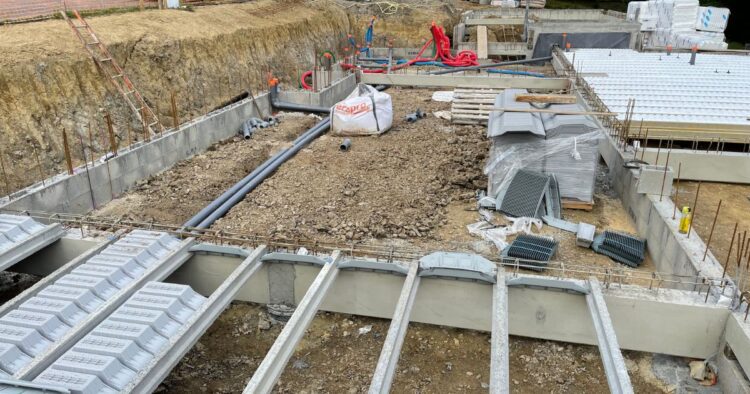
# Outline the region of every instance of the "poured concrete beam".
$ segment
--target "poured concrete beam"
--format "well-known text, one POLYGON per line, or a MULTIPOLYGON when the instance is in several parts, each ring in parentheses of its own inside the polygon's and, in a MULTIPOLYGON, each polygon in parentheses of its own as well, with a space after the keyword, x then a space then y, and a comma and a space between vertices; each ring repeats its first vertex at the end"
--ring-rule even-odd
POLYGON ((504 394, 510 392, 509 385, 509 339, 508 316, 508 290, 505 281, 505 273, 503 268, 499 266, 498 270, 496 283, 493 287, 492 323, 491 340, 490 388, 490 393, 495 394, 504 394))
POLYGON ((369 390, 369 394, 376 394, 380 393, 385 394, 389 393, 408 326, 410 313, 413 306, 420 280, 418 273, 419 264, 413 264, 410 268, 406 278, 385 340, 369 390))
POLYGON ((291 317, 247 385, 243 392, 247 394, 264 393, 270 393, 283 372, 297 345, 315 316, 328 291, 335 280, 339 272, 338 264, 341 259, 341 251, 336 251, 332 256, 332 261, 324 266, 310 286, 291 317))
POLYGON ((600 353, 611 393, 618 394, 632 394, 633 390, 620 348, 618 343, 617 338, 601 289, 599 282, 594 276, 589 279, 589 284, 591 291, 586 297, 587 302, 596 333, 600 353))
POLYGON ((363 73, 360 82, 372 85, 408 86, 425 87, 446 87, 451 88, 462 87, 507 89, 512 88, 546 90, 564 90, 570 88, 570 80, 562 78, 506 77, 484 76, 454 75, 429 75, 407 74, 385 74, 363 73))

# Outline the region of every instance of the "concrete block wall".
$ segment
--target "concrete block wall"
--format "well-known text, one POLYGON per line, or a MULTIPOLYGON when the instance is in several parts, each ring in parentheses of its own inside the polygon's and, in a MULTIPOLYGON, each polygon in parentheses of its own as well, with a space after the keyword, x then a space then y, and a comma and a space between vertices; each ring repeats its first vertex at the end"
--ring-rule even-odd
MULTIPOLYGON (((674 204, 667 195, 659 202, 660 196, 637 193, 638 171, 624 167, 625 160, 612 139, 607 135, 607 141, 600 143, 600 153, 609 167, 609 177, 625 208, 635 222, 638 234, 647 240, 647 248, 658 272, 687 276, 703 276, 715 278, 722 276, 722 266, 710 251, 704 262, 705 242, 693 231, 690 238, 678 232, 679 216, 672 219, 674 204)), ((681 287, 692 290, 694 285, 686 285, 681 287)))
MULTIPOLYGON (((19 211, 27 210, 64 213, 85 214, 121 195, 140 181, 165 170, 179 162, 204 151, 210 146, 235 135, 244 121, 250 117, 258 116, 251 99, 246 99, 220 110, 207 114, 161 136, 133 147, 122 149, 117 156, 104 162, 98 162, 93 166, 76 168, 74 175, 59 175, 45 182, 43 187, 35 185, 16 195, 13 200, 2 205, 0 209, 19 211)), ((257 97, 258 105, 264 113, 270 109, 269 97, 265 94, 257 97)))

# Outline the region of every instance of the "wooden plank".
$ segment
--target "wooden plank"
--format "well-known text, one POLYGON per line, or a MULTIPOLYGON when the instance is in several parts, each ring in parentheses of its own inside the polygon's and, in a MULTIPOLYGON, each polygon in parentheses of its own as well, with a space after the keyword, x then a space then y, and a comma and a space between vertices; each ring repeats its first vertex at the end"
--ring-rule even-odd
POLYGON ((562 199, 562 207, 565 209, 581 210, 588 211, 592 211, 594 206, 594 202, 585 202, 577 200, 567 199, 562 199))
POLYGON ((467 19, 464 26, 477 26, 500 25, 524 25, 524 18, 485 18, 483 19, 467 19))
POLYGON ((564 104, 575 104, 577 101, 577 97, 574 95, 548 94, 518 94, 514 97, 517 102, 535 103, 564 104))
POLYGON ((487 26, 482 25, 477 27, 477 58, 481 60, 488 59, 488 45, 487 26))

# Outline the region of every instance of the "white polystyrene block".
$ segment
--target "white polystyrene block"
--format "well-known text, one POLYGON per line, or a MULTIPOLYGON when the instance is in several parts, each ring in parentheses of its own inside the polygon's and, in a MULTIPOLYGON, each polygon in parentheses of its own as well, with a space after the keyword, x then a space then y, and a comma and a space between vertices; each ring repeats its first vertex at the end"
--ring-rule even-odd
POLYGON ((114 394, 118 391, 103 383, 97 376, 89 374, 85 374, 59 370, 51 368, 43 372, 33 380, 34 382, 64 387, 72 392, 72 394, 114 394))
POLYGON ((137 291, 138 293, 178 297, 182 303, 194 310, 198 310, 202 306, 206 299, 206 298, 195 292, 190 286, 170 283, 158 282, 149 282, 137 291))
POLYGON ((42 297, 32 297, 19 306, 19 310, 25 310, 29 311, 54 314, 56 316, 63 322, 71 327, 75 325, 89 314, 76 305, 73 301, 54 299, 42 297))
POLYGON ((21 310, 15 310, 9 312, 0 318, 0 322, 10 325, 30 328, 35 329, 44 337, 52 341, 58 340, 70 330, 70 326, 64 323, 53 314, 36 312, 21 310))
POLYGON ((101 336, 124 339, 129 339, 134 341, 142 348, 152 354, 157 354, 168 343, 167 339, 156 332, 149 325, 122 322, 106 319, 93 330, 90 334, 101 336))
POLYGON ((135 238, 149 240, 147 239, 152 239, 157 241, 168 249, 173 250, 179 246, 180 242, 178 239, 165 233, 152 231, 142 230, 133 230, 124 237, 127 238, 135 238))
POLYGON ((194 311, 185 305, 176 297, 171 297, 157 296, 149 294, 136 293, 128 300, 122 306, 157 310, 166 312, 169 317, 181 323, 185 323, 192 315, 194 311))
POLYGON ((123 247, 123 246, 130 247, 141 248, 147 251, 152 255, 158 257, 163 257, 167 255, 170 251, 162 245, 156 240, 148 240, 140 238, 134 237, 128 238, 123 238, 117 241, 115 245, 123 247))
POLYGON ((51 285, 41 290, 38 295, 47 298, 66 300, 72 301, 76 303, 76 305, 85 311, 90 313, 96 310, 103 302, 103 300, 99 298, 90 290, 82 288, 65 286, 51 285))
POLYGON ((179 322, 169 317, 166 312, 158 310, 128 307, 127 305, 123 305, 110 315, 109 319, 117 321, 144 324, 151 326, 157 332, 166 338, 170 338, 179 331, 182 326, 179 322))
POLYGON ((41 231, 46 227, 32 218, 27 216, 10 215, 4 214, 0 214, 0 223, 18 226, 25 232, 31 234, 41 231))
POLYGON ((137 278, 143 275, 145 268, 137 263, 135 259, 130 257, 113 255, 108 255, 100 254, 89 259, 86 264, 106 266, 119 268, 123 270, 123 272, 132 278, 137 278))
POLYGON ((131 246, 112 244, 99 254, 102 256, 113 255, 118 256, 129 257, 135 260, 140 265, 145 268, 148 268, 158 261, 158 259, 142 248, 140 248, 131 246))
POLYGON ((116 357, 122 363, 135 371, 143 371, 153 358, 153 355, 143 349, 133 340, 100 336, 99 335, 89 334, 76 344, 72 349, 81 352, 116 357))
POLYGON ((136 375, 135 371, 123 365, 116 357, 72 351, 68 351, 51 365, 52 369, 60 370, 77 373, 90 374, 94 375, 101 379, 105 384, 118 390, 124 389, 136 375))
POLYGON ((27 365, 32 361, 31 357, 22 352, 16 345, 5 343, 0 343, 0 372, 4 372, 10 375, 14 374, 27 365))
POLYGON ((134 280, 123 272, 123 270, 117 267, 97 265, 85 263, 77 267, 71 271, 72 274, 93 276, 100 277, 107 279, 109 283, 119 289, 121 289, 134 280))
POLYGON ((105 278, 85 275, 67 274, 57 280, 54 284, 59 285, 82 288, 90 290, 101 299, 106 300, 113 296, 119 290, 105 278))
POLYGON ((41 335, 37 330, 30 328, 8 325, 10 324, 0 323, 0 342, 11 344, 18 346, 21 351, 32 357, 35 357, 47 349, 52 343, 41 335))

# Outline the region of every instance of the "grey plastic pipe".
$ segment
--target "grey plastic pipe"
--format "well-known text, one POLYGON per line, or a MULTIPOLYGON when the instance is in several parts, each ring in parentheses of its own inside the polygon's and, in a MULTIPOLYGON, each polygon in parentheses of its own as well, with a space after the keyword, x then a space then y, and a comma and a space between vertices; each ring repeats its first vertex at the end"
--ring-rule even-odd
POLYGON ((262 171, 258 172, 256 176, 248 182, 243 185, 239 190, 212 212, 195 227, 199 229, 205 229, 211 226, 217 220, 225 215, 232 207, 245 198, 245 196, 259 185, 282 164, 315 139, 327 131, 330 126, 330 118, 327 117, 316 125, 313 132, 306 135, 306 137, 288 149, 282 152, 274 160, 264 167, 262 171))
POLYGON ((344 151, 344 152, 349 150, 351 146, 352 142, 349 138, 345 138, 340 145, 340 151, 344 151))
POLYGON ((330 113, 330 107, 324 107, 309 105, 300 104, 282 101, 278 99, 278 85, 271 87, 270 93, 271 103, 274 108, 285 110, 304 112, 325 113, 330 113))
POLYGON ((551 60, 553 56, 549 56, 545 57, 529 59, 512 61, 496 63, 465 67, 459 67, 429 72, 426 74, 435 75, 439 75, 453 73, 462 71, 479 70, 479 69, 496 67, 530 63, 546 61, 551 60))

